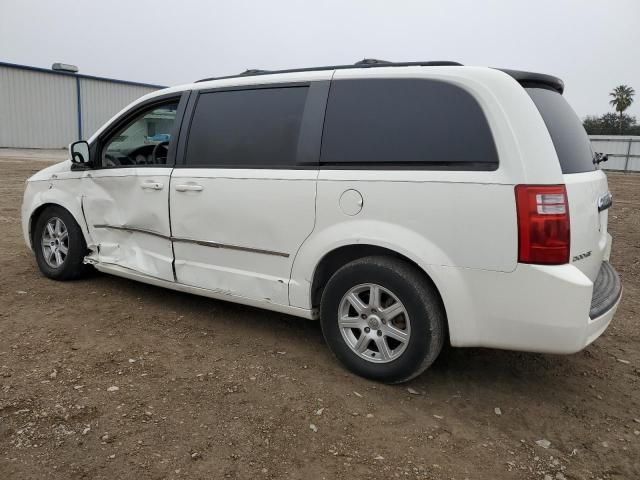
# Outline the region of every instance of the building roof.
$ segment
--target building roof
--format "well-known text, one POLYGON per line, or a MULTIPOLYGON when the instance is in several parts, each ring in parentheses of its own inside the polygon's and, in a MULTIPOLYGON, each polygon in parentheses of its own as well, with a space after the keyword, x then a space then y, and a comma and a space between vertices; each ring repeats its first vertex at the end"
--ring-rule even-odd
POLYGON ((0 67, 6 67, 43 73, 75 77, 87 79, 98 80, 114 83, 145 87, 161 89, 166 88, 166 86, 146 83, 123 80, 97 76, 88 75, 42 68, 5 62, 0 62, 0 67))

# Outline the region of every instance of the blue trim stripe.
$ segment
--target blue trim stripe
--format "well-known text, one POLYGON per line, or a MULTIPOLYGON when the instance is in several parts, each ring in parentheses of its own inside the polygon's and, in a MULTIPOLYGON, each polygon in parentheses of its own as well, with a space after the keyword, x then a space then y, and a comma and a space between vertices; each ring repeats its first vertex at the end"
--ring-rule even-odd
POLYGON ((81 89, 80 78, 76 76, 77 103, 77 110, 78 132, 78 141, 83 139, 82 116, 81 93, 81 89))
POLYGON ((160 89, 167 88, 167 86, 122 80, 103 77, 79 74, 69 72, 57 71, 44 68, 22 65, 5 62, 0 62, 0 66, 44 73, 70 76, 80 78, 105 81, 113 83, 130 85, 146 87, 160 89))

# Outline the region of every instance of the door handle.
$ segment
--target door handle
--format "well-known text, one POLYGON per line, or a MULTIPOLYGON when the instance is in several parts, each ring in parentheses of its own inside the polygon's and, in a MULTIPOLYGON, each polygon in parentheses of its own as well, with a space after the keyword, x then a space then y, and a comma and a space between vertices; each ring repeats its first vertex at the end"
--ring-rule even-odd
POLYGON ((142 183, 141 188, 146 189, 156 190, 160 190, 163 188, 163 184, 158 182, 146 182, 142 183))
POLYGON ((203 190, 203 188, 201 185, 193 184, 177 184, 174 189, 178 192, 182 192, 193 191, 198 192, 203 190))

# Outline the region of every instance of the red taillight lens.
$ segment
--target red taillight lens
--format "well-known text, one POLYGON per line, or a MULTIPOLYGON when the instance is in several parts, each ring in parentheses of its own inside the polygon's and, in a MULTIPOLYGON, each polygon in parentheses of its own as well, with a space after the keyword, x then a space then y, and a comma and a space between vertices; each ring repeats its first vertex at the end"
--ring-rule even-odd
POLYGON ((525 263, 554 265, 567 263, 569 259, 570 245, 570 230, 569 211, 566 190, 564 185, 516 185, 515 189, 518 225, 518 238, 519 244, 518 262, 525 263))

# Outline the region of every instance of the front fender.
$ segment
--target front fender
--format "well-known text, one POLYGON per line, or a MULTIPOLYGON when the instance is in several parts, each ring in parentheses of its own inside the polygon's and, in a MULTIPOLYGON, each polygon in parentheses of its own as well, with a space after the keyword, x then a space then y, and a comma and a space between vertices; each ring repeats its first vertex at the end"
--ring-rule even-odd
POLYGON ((46 205, 57 205, 65 209, 72 215, 82 231, 88 246, 92 244, 82 210, 82 193, 80 189, 80 179, 64 180, 64 189, 59 188, 59 181, 54 180, 48 181, 28 181, 23 199, 22 212, 22 227, 25 243, 33 250, 31 239, 32 226, 34 215, 37 211, 46 205))

